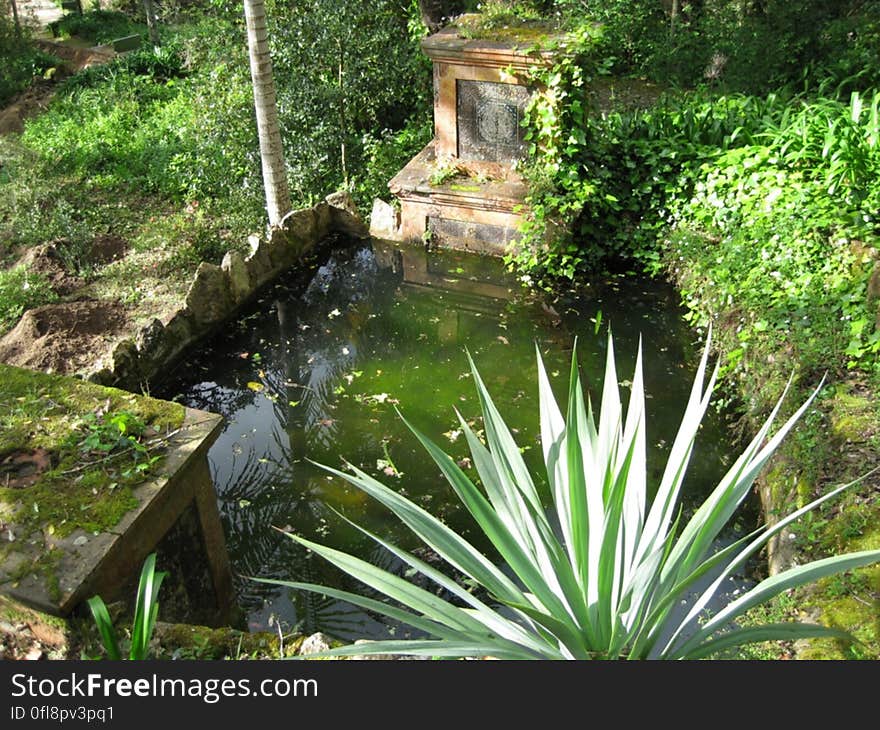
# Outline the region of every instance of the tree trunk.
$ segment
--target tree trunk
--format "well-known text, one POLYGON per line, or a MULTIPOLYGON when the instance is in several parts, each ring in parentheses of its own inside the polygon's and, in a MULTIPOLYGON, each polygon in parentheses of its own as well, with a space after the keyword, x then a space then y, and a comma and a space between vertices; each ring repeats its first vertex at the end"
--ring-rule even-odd
POLYGON ((673 35, 675 34, 676 26, 680 12, 680 0, 672 0, 670 15, 670 34, 673 35))
POLYGON ((264 0, 244 0, 250 63, 263 176, 269 224, 276 227, 290 208, 290 199, 281 137, 277 114, 276 95, 268 46, 266 17, 264 0))
POLYGON ((20 38, 21 36, 21 28, 17 8, 16 4, 16 0, 10 0, 10 4, 13 17, 14 21, 14 25, 16 36, 20 38))
POLYGON ((345 83, 344 73, 345 71, 345 51, 344 42, 340 39, 338 42, 339 52, 337 70, 339 93, 340 143, 340 154, 341 170, 345 189, 348 189, 348 173, 346 155, 346 139, 348 128, 346 108, 345 83))
POLYGON ((159 46, 160 42, 157 19, 156 20, 155 6, 153 0, 143 0, 150 40, 153 46, 159 46))

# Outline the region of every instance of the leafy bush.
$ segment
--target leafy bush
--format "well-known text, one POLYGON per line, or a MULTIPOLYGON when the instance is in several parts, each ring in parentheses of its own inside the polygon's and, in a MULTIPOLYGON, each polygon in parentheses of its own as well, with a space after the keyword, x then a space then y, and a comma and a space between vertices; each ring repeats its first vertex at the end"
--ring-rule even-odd
POLYGON ((410 121, 399 131, 384 129, 378 134, 370 132, 365 133, 362 139, 363 159, 362 173, 353 177, 353 196, 360 209, 365 215, 369 215, 373 200, 377 196, 383 198, 387 198, 387 184, 433 137, 433 125, 430 116, 425 115, 410 121))
POLYGON ((702 322, 732 307, 740 319, 739 342, 726 342, 734 368, 755 338, 778 344, 787 340, 807 369, 848 365, 875 369, 880 342, 866 298, 871 256, 880 220, 880 195, 874 182, 880 172, 880 93, 852 93, 848 100, 781 93, 760 97, 699 92, 663 98, 651 108, 597 113, 586 91, 597 68, 589 55, 594 36, 585 39, 584 52, 536 75, 546 88, 527 109, 528 134, 534 158, 525 171, 530 181, 529 208, 520 247, 508 260, 540 285, 552 286, 556 277, 571 278, 623 260, 632 261, 655 273, 665 268, 681 286, 687 304, 702 322))
POLYGON ((143 23, 136 23, 127 15, 119 11, 98 9, 87 11, 81 14, 77 13, 70 13, 65 15, 54 24, 55 32, 60 37, 76 36, 93 44, 106 44, 118 38, 136 34, 140 34, 145 40, 147 28, 143 23))
POLYGON ((848 105, 831 100, 804 101, 777 122, 764 120, 761 130, 750 135, 755 143, 719 154, 701 167, 693 195, 677 201, 671 216, 679 232, 670 239, 677 256, 688 257, 688 274, 669 261, 689 304, 700 319, 733 303, 743 313, 736 343, 728 343, 733 368, 758 340, 789 349, 808 372, 845 365, 876 369, 880 335, 874 328, 875 315, 866 299, 880 210, 875 181, 880 169, 880 93, 867 102, 855 93, 848 105), (711 287, 704 287, 700 281, 712 281, 711 287), (707 238, 718 242, 707 246, 707 238))
POLYGON ((47 70, 59 64, 59 59, 40 50, 31 44, 26 33, 18 34, 10 17, 3 14, 0 17, 0 107, 4 106, 8 100, 28 86, 35 76, 42 76, 47 70))
POLYGON ((29 273, 25 266, 17 266, 8 270, 0 270, 0 332, 5 331, 14 325, 24 312, 28 309, 55 301, 57 297, 46 277, 40 274, 29 273))
POLYGON ((875 87, 880 69, 876 62, 880 4, 858 0, 840 0, 831 4, 825 0, 771 0, 759 3, 716 2, 680 3, 678 17, 671 18, 670 4, 649 0, 560 0, 556 4, 574 24, 599 23, 604 28, 598 50, 600 57, 612 59, 616 73, 643 76, 688 89, 704 83, 719 85, 728 91, 762 94, 781 87, 815 88, 833 78, 834 85, 845 84, 847 92, 875 87))
POLYGON ((609 339, 599 422, 584 399, 573 353, 566 416, 561 414, 539 355, 540 433, 552 506, 546 510, 535 482, 472 362, 471 369, 482 407, 485 445, 462 417, 458 416, 484 491, 475 486, 453 460, 417 429, 409 425, 507 566, 504 570, 444 523, 348 463, 349 473, 324 467, 385 504, 432 550, 490 597, 483 601, 429 564, 360 528, 412 569, 451 593, 451 602, 360 559, 291 534, 294 539, 393 601, 392 605, 339 590, 306 583, 269 580, 265 582, 318 592, 381 613, 426 635, 424 639, 379 641, 332 650, 325 655, 396 653, 445 657, 490 655, 502 659, 576 659, 703 658, 740 645, 771 639, 826 636, 848 638, 841 630, 793 622, 737 628, 731 623, 749 609, 795 587, 880 560, 880 549, 849 554, 800 565, 762 581, 709 618, 703 616, 706 605, 732 573, 789 524, 852 485, 841 486, 768 527, 763 527, 716 552, 714 545, 719 533, 751 490, 758 473, 812 401, 818 390, 771 436, 771 427, 782 401, 712 493, 683 525, 677 502, 690 455, 717 376, 717 367, 707 382, 708 341, 660 484, 647 484, 645 413, 641 358, 637 360, 626 414, 620 402, 613 346, 609 339), (683 617, 673 610, 702 577, 710 580, 683 617))
POLYGON ((293 196, 308 201, 340 187, 353 189, 353 179, 368 165, 363 144, 379 129, 400 130, 411 118, 427 116, 430 105, 430 64, 410 34, 411 7, 393 0, 370 0, 358 3, 345 3, 312 0, 294 6, 276 4, 270 13, 270 41, 278 95, 280 123, 287 145, 288 175, 293 196))

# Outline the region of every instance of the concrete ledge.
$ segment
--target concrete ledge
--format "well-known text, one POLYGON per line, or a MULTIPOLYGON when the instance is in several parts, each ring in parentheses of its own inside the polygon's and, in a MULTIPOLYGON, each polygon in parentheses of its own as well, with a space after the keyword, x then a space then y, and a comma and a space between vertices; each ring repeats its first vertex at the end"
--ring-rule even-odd
MULTIPOLYGON (((436 166, 435 145, 432 141, 389 182, 389 189, 400 202, 401 207, 398 228, 391 229, 391 216, 380 206, 374 206, 376 213, 375 227, 371 220, 371 232, 377 237, 411 243, 422 241, 435 245, 497 255, 505 254, 518 240, 527 188, 519 176, 511 170, 497 169, 486 175, 482 166, 472 174, 454 177, 438 185, 430 182, 436 166)), ((465 173, 469 172, 468 162, 459 163, 465 173)))
MULTIPOLYGON (((53 555, 51 571, 32 570, 17 580, 8 580, 0 586, 2 592, 26 605, 52 615, 65 616, 92 595, 99 594, 107 601, 116 600, 130 578, 138 574, 143 560, 158 544, 184 511, 194 504, 198 512, 201 534, 214 591, 218 621, 233 607, 232 577, 213 486, 207 464, 207 451, 221 430, 223 417, 187 408, 183 424, 169 439, 161 474, 132 489, 137 506, 125 513, 115 526, 96 534, 77 528, 60 539, 46 531, 12 543, 4 555, 4 566, 35 565, 47 554, 53 555)), ((12 523, 7 529, 14 533, 18 527, 12 523)))

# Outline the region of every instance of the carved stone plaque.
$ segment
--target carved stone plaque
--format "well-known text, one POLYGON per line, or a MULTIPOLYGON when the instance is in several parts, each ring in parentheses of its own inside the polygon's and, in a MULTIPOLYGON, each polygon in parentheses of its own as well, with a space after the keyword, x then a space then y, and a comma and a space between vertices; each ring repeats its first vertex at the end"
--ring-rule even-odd
POLYGON ((525 106, 530 96, 528 88, 519 85, 458 79, 457 84, 457 112, 458 158, 502 163, 515 161, 521 157, 524 149, 523 130, 520 124, 525 106))

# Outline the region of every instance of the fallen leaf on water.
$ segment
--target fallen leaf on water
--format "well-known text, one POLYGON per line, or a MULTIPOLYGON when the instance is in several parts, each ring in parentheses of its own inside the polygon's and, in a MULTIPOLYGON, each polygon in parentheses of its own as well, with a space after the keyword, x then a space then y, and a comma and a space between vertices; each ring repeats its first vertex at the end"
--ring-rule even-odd
POLYGON ((246 384, 248 388, 258 393, 264 390, 265 386, 261 383, 252 381, 250 381, 246 384))
POLYGON ((455 442, 459 437, 462 433, 460 429, 455 429, 446 432, 445 431, 443 435, 447 437, 451 442, 455 442))

